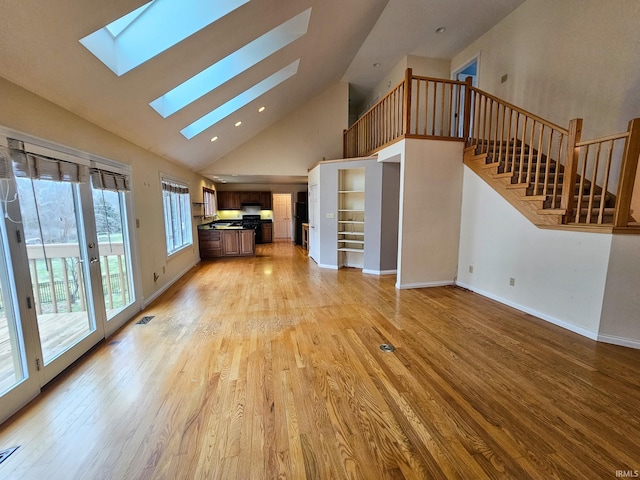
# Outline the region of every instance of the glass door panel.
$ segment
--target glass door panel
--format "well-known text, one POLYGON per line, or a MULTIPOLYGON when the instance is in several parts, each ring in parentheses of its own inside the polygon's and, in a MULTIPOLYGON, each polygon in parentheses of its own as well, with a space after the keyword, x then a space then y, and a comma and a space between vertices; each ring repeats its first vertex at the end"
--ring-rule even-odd
POLYGON ((98 250, 102 275, 102 290, 106 311, 107 321, 110 321, 134 302, 133 285, 126 210, 125 193, 93 188, 93 196, 94 214, 98 240, 98 250))
POLYGON ((91 306, 86 267, 86 253, 81 246, 84 236, 78 221, 79 206, 78 185, 74 183, 38 179, 16 178, 32 285, 34 306, 36 314, 44 366, 48 364, 97 330, 91 306))

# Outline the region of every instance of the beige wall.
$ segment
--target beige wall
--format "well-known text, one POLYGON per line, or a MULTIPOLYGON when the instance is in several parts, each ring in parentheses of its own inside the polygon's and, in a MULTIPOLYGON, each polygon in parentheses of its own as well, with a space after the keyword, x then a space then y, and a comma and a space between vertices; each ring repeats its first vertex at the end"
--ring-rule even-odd
POLYGON ((450 79, 451 62, 447 59, 438 59, 421 57, 412 55, 407 55, 397 65, 392 68, 376 86, 363 103, 360 109, 360 114, 364 113, 372 106, 389 92, 391 88, 397 85, 404 79, 407 68, 412 68, 413 75, 450 79))
POLYGON ((347 128, 348 116, 348 83, 340 82, 330 87, 281 120, 266 129, 233 151, 222 157, 203 171, 204 175, 307 175, 308 169, 323 159, 336 159, 342 157, 342 142, 343 130, 347 128))
POLYGON ((211 182, 179 165, 140 148, 125 140, 86 121, 75 115, 12 83, 0 78, 0 125, 33 136, 132 166, 133 194, 134 207, 141 226, 136 230, 143 299, 151 298, 192 266, 199 261, 196 232, 194 227, 194 246, 167 258, 166 253, 160 177, 161 172, 180 179, 190 184, 194 202, 202 199, 201 187, 205 185, 213 187, 211 182), (155 271, 160 277, 156 282, 152 279, 155 271))
POLYGON ((583 139, 627 130, 628 120, 640 116, 640 96, 637 89, 640 84, 640 2, 636 0, 528 0, 492 29, 453 58, 452 70, 459 68, 480 52, 479 87, 557 124, 566 126, 571 118, 584 117, 583 139), (506 74, 509 80, 501 84, 499 79, 506 74))
POLYGON ((398 270, 396 287, 401 288, 414 288, 450 284, 454 284, 457 270, 462 190, 462 167, 463 143, 426 140, 406 140, 395 145, 404 144, 404 152, 401 159, 400 198, 400 220, 398 270))

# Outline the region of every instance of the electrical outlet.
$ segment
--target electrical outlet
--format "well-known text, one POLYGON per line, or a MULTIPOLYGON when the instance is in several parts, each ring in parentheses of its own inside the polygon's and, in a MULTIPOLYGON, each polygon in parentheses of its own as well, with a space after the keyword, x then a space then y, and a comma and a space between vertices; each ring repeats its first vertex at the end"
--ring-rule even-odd
POLYGON ((509 285, 511 286, 515 286, 515 279, 514 277, 510 277, 509 281, 509 285))
POLYGON ((471 265, 469 265, 468 271, 470 272, 468 273, 473 273, 474 269, 475 268, 471 265))

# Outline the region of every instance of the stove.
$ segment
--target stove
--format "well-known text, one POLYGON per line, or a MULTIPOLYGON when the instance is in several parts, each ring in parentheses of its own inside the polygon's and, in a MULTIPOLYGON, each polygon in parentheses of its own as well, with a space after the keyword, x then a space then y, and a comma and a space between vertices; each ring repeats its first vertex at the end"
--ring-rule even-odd
POLYGON ((256 214, 248 214, 242 216, 242 227, 246 229, 253 229, 255 232, 255 243, 258 244, 262 243, 261 226, 260 214, 254 215, 256 214))

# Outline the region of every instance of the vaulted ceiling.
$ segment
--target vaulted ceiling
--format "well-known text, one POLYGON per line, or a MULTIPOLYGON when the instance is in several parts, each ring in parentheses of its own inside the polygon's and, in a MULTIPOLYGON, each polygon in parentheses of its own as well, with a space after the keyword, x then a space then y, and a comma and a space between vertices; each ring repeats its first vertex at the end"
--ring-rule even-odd
MULTIPOLYGON (((407 54, 438 58, 450 58, 497 23, 525 0, 329 0, 194 0, 194 8, 222 10, 221 18, 203 26, 193 33, 139 65, 114 71, 83 46, 80 40, 149 3, 143 0, 88 1, 84 0, 0 0, 0 75, 93 123, 148 150, 178 162, 195 171, 205 171, 211 164, 331 85, 341 81, 349 82, 354 92, 367 93, 407 54), (198 95, 182 108, 161 112, 151 103, 207 68, 212 76, 203 80, 215 85, 214 76, 222 78, 218 87, 198 95), (214 123, 200 133, 185 128, 207 114, 214 123), (444 35, 436 35, 435 29, 442 26, 448 28, 444 35), (280 83, 265 84, 274 75, 280 83), (281 38, 279 44, 273 44, 273 37, 281 38), (261 114, 257 111, 260 106, 267 107, 261 114), (233 125, 242 120, 242 129, 233 125), (228 14, 221 6, 228 3, 228 14)), ((139 43, 145 46, 152 40, 163 39, 175 28, 184 27, 185 0, 154 0, 146 9, 99 34, 117 43, 118 37, 135 36, 133 29, 153 8, 157 12, 171 3, 179 5, 179 9, 151 30, 139 34, 139 43)))

